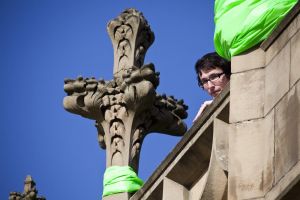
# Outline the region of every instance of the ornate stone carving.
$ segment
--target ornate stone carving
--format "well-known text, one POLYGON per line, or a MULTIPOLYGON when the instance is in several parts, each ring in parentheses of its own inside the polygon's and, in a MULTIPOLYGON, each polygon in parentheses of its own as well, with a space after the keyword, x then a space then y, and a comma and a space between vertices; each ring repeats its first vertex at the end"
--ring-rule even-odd
POLYGON ((46 198, 45 197, 41 197, 37 196, 38 192, 35 186, 37 186, 30 175, 28 175, 25 180, 24 183, 24 191, 23 193, 15 192, 11 192, 9 196, 9 200, 46 200, 46 198))
POLYGON ((127 71, 131 71, 133 66, 140 68, 143 64, 145 55, 148 48, 150 47, 154 40, 154 34, 151 30, 148 24, 146 19, 144 18, 143 14, 134 9, 127 9, 116 18, 108 23, 107 29, 113 45, 114 51, 114 75, 117 76, 121 72, 127 71))
POLYGON ((108 23, 108 31, 112 41, 114 49, 114 76, 113 80, 108 81, 79 77, 75 80, 67 79, 65 81, 64 89, 67 95, 64 99, 64 108, 68 111, 96 121, 96 127, 98 131, 98 138, 100 146, 107 150, 106 167, 117 165, 118 166, 124 166, 128 165, 137 171, 138 167, 139 154, 144 137, 151 132, 158 132, 173 135, 182 135, 187 128, 182 120, 187 117, 187 107, 181 99, 179 101, 172 96, 160 95, 156 93, 156 89, 159 84, 159 73, 155 71, 154 64, 143 65, 145 53, 154 40, 154 35, 142 14, 136 10, 132 9, 127 9, 120 16, 108 23))

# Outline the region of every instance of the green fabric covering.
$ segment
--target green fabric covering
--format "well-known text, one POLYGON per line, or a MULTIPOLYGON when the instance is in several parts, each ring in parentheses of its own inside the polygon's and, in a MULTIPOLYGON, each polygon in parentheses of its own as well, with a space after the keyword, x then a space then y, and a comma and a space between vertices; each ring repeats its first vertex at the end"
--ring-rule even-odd
POLYGON ((108 196, 114 194, 126 192, 130 193, 135 192, 141 188, 143 184, 143 182, 137 175, 130 166, 113 166, 108 168, 107 168, 104 174, 103 186, 103 197, 108 196))
POLYGON ((214 19, 215 23, 215 28, 214 41, 216 52, 221 56, 231 61, 231 57, 239 54, 258 44, 267 38, 278 24, 297 2, 297 0, 215 0, 215 15, 214 19))

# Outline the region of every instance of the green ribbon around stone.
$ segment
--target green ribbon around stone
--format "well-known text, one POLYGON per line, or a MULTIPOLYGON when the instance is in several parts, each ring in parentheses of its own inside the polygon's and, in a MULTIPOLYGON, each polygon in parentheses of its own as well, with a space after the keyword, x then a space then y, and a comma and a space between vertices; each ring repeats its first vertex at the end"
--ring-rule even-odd
POLYGON ((296 0, 215 0, 215 27, 214 40, 215 48, 218 54, 226 59, 231 60, 231 57, 242 53, 255 46, 267 38, 286 15, 298 1, 296 0))
POLYGON ((103 187, 103 197, 119 193, 125 193, 123 192, 131 193, 135 192, 141 188, 143 184, 143 182, 137 175, 131 167, 127 166, 114 166, 107 168, 104 174, 103 187))

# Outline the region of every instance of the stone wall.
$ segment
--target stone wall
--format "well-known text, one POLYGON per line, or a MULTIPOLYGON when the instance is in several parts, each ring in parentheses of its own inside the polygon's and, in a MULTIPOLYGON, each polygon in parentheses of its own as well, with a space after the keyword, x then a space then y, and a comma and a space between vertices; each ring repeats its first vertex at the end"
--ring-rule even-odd
POLYGON ((293 10, 273 33, 269 39, 265 41, 262 45, 232 59, 232 73, 230 85, 231 89, 230 102, 230 122, 233 131, 229 135, 229 156, 228 199, 299 199, 300 192, 293 194, 295 198, 292 198, 288 191, 299 182, 300 166, 300 92, 300 16, 297 14, 299 10, 299 3, 293 10))

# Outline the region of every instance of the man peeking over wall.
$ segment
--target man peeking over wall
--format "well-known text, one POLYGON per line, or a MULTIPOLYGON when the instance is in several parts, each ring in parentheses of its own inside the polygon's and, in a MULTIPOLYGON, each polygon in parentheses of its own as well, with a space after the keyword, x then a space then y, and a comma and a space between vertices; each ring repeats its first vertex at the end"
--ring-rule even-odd
MULTIPOLYGON (((259 44, 267 38, 278 25, 285 16, 294 6, 299 0, 249 0, 245 1, 239 0, 215 0, 214 15, 215 28, 214 37, 214 45, 217 53, 208 53, 198 60, 195 66, 199 86, 203 88, 207 92, 214 98, 221 92, 230 79, 231 69, 231 64, 229 60, 234 56, 238 55, 259 44)), ((213 100, 205 101, 201 106, 194 120, 195 121, 203 112, 206 107, 211 104, 213 100)))
MULTIPOLYGON (((231 63, 225 59, 219 56, 217 53, 213 52, 214 53, 209 53, 205 55, 196 62, 195 67, 196 73, 197 75, 198 85, 202 88, 210 95, 214 98, 221 93, 221 92, 225 86, 226 86, 230 79, 231 71, 231 63)), ((196 116, 193 121, 194 122, 203 112, 206 107, 211 104, 213 100, 209 100, 211 101, 205 101, 201 106, 196 116)))

